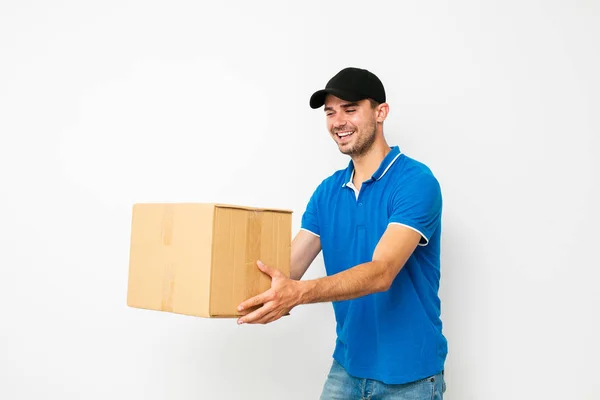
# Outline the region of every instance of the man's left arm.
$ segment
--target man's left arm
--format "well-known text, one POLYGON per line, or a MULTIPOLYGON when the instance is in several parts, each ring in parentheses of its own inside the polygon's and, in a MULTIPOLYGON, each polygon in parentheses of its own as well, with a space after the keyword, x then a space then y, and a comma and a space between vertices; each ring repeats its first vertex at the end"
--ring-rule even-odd
POLYGON ((304 281, 300 291, 300 304, 348 300, 378 292, 387 291, 397 275, 415 249, 421 237, 419 233, 414 230, 404 226, 393 224, 388 226, 375 249, 372 261, 364 263, 330 276, 313 280, 304 281))
POLYGON ((274 268, 258 263, 259 269, 271 276, 272 284, 269 290, 240 304, 239 312, 262 304, 262 307, 240 318, 238 323, 269 323, 288 313, 294 307, 301 304, 347 300, 387 290, 420 241, 421 235, 413 229, 398 224, 390 224, 382 236, 374 252, 372 261, 358 265, 333 275, 312 280, 298 281, 290 279, 274 268))

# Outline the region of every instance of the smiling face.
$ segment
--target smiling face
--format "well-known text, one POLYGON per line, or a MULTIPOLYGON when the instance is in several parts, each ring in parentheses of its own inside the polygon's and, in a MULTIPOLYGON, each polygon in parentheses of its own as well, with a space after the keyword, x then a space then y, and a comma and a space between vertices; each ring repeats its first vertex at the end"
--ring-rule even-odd
POLYGON ((375 141, 377 136, 377 119, 378 107, 372 107, 370 101, 366 99, 355 102, 346 101, 332 95, 326 97, 324 110, 326 114, 327 128, 338 147, 341 152, 352 157, 358 157, 366 154, 375 141))

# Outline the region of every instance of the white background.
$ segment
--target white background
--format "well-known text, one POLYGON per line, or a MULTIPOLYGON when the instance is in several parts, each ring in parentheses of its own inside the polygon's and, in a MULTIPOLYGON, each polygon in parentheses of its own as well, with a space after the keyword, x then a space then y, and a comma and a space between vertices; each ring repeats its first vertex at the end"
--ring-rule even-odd
MULTIPOLYGON (((441 293, 445 334, 449 341, 446 400, 600 399, 599 291, 599 217, 600 4, 593 1, 275 2, 237 0, 224 2, 176 1, 122 1, 80 2, 4 1, 0 6, 0 399, 317 399, 329 367, 334 343, 334 321, 330 303, 297 307, 289 317, 267 326, 237 326, 234 320, 209 320, 127 308, 126 299, 131 205, 147 201, 213 201, 294 209, 294 234, 309 196, 322 179, 348 163, 326 132, 323 111, 309 109, 308 97, 342 67, 357 66, 373 70, 385 83, 391 110, 384 130, 389 143, 429 165, 442 183, 445 204, 441 293)), ((305 277, 314 278, 325 273, 320 256, 305 277)))

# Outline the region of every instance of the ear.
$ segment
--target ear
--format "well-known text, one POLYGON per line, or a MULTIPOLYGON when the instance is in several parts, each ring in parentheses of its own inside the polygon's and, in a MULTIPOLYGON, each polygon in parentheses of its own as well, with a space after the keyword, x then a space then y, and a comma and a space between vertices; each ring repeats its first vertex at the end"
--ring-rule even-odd
POLYGON ((376 119, 378 123, 382 123, 386 119, 389 112, 389 105, 386 103, 382 103, 377 106, 376 111, 376 119))

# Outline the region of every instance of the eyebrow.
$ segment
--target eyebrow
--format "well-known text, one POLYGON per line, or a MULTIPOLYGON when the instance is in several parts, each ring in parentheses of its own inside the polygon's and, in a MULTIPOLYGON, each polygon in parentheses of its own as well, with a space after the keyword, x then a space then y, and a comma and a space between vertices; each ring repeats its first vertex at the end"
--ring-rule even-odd
MULTIPOLYGON (((340 106, 342 108, 358 107, 358 103, 354 102, 350 102, 352 103, 345 103, 340 106)), ((333 111, 333 108, 331 107, 326 107, 325 106, 324 111, 333 111)))

